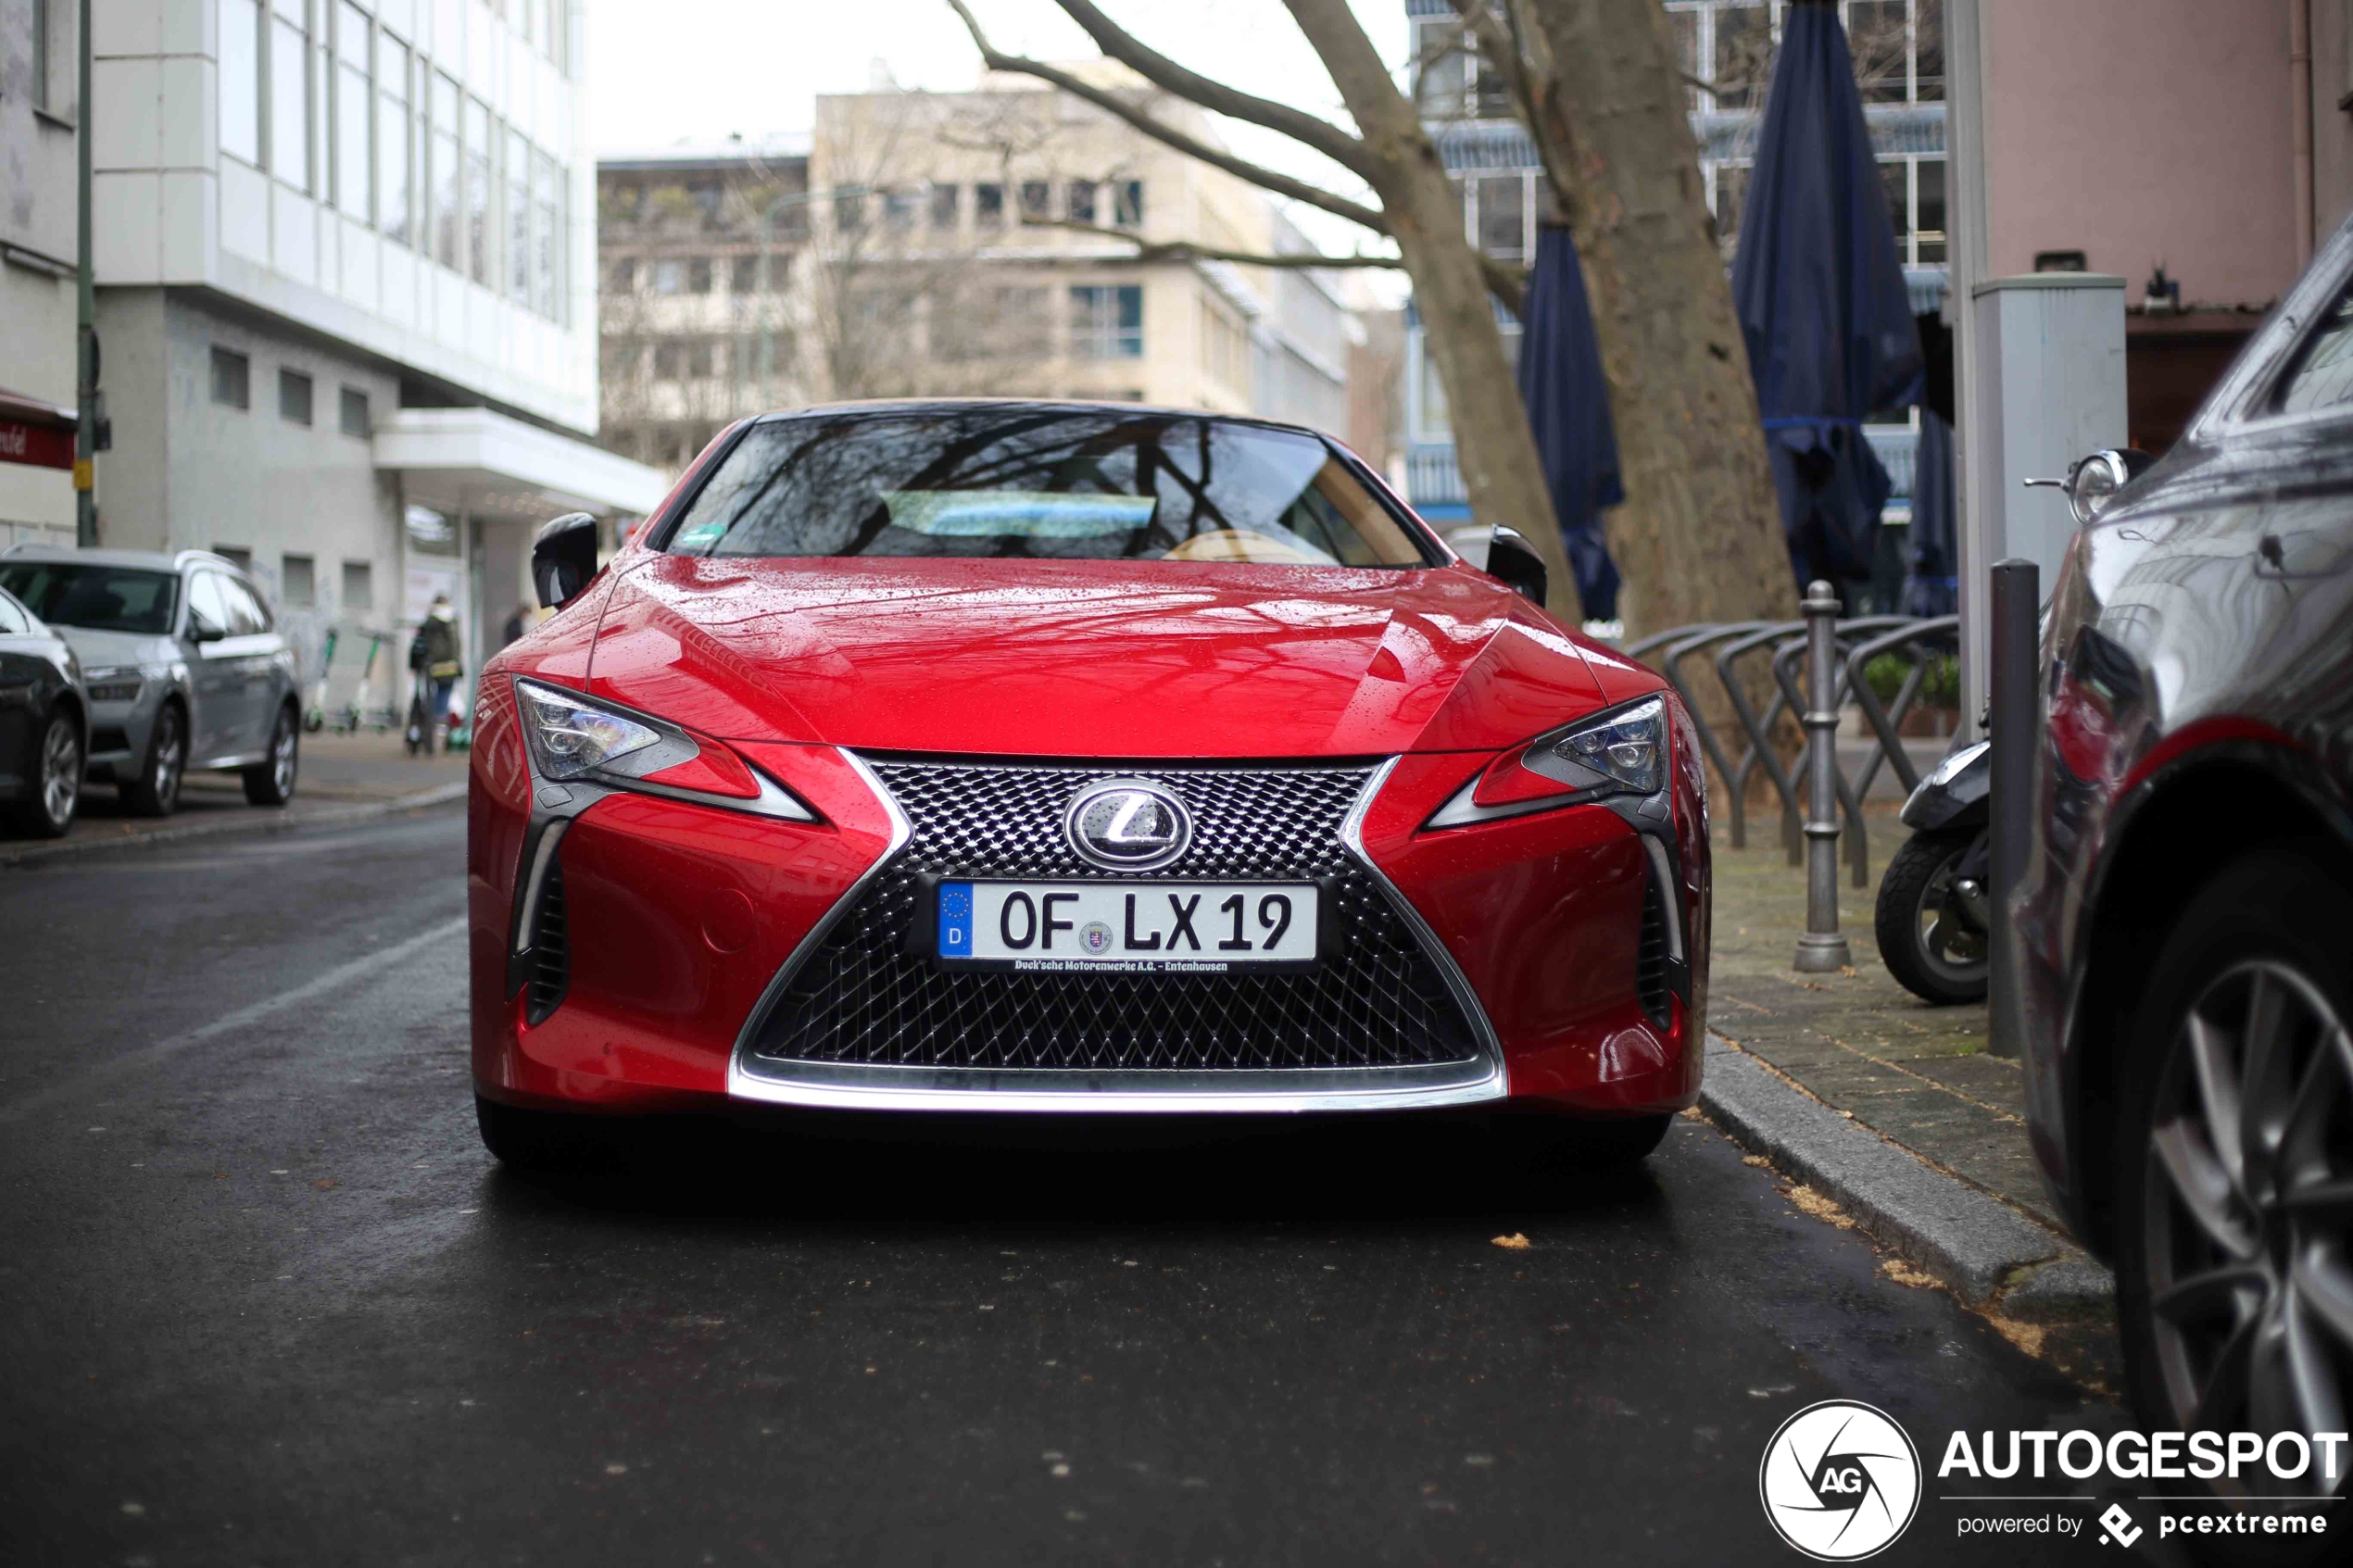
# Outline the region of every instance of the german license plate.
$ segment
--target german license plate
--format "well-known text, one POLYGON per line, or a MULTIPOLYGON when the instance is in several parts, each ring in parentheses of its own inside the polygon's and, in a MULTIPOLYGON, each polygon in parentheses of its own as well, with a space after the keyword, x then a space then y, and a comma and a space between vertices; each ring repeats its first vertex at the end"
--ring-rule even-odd
POLYGON ((936 952, 942 960, 1026 971, 1217 972, 1311 966, 1318 952, 1318 889, 1315 884, 943 881, 937 886, 936 952))

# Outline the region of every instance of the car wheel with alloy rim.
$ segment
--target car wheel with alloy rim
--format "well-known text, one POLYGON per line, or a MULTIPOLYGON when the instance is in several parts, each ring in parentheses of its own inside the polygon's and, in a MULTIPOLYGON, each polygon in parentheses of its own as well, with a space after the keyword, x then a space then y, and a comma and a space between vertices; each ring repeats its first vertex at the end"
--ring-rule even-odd
POLYGON ((295 794, 298 760, 299 723, 295 708, 290 704, 282 709, 273 726, 269 753, 265 760, 242 771, 244 793, 249 803, 263 806, 284 806, 295 794))
POLYGON ((176 808, 187 756, 187 729, 184 712, 176 702, 167 702, 159 710, 151 732, 147 749, 137 774, 120 787, 125 806, 136 815, 157 817, 169 816, 176 808))
POLYGON ((33 837, 61 837, 71 826, 79 803, 84 762, 81 728, 73 712, 61 708, 52 711, 41 731, 26 774, 30 787, 26 797, 13 807, 10 814, 17 828, 33 837))
MULTIPOLYGON (((2346 1431, 2353 1386, 2353 970, 2346 961, 2346 934, 2353 929, 2353 894, 2317 870, 2311 855, 2272 850, 2234 864, 2196 896, 2156 961, 2153 988, 2135 1023, 2118 1151, 2119 1307, 2132 1393, 2144 1424, 2173 1429, 2311 1434, 2346 1431)), ((2323 1478, 2317 1464, 2301 1478, 2215 1483, 2221 1495, 2348 1495, 2342 1477, 2323 1478)))

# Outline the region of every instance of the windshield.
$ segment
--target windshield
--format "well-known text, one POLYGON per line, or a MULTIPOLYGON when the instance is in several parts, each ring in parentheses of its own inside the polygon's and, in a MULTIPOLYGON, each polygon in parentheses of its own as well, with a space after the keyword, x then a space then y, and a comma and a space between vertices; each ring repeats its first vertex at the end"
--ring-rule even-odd
POLYGON ((36 616, 54 625, 147 634, 168 634, 171 629, 176 600, 177 575, 168 572, 104 565, 41 561, 0 562, 0 584, 26 605, 36 616))
POLYGON ((894 414, 864 412, 811 416, 755 426, 725 458, 673 530, 665 548, 676 554, 727 557, 950 557, 1167 560, 1392 568, 1428 565, 1416 538, 1318 438, 1204 417, 1012 407, 894 414))

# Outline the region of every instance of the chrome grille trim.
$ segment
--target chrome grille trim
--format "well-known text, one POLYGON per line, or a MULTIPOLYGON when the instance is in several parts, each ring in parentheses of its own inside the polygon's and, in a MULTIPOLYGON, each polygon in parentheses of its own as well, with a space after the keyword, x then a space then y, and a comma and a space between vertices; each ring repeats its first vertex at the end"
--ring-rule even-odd
MULTIPOLYGON (((1397 764, 1393 757, 1370 769, 1348 768, 1365 778, 1338 832, 1345 859, 1368 877, 1444 985, 1471 1031, 1474 1051, 1466 1060, 1412 1065, 1214 1070, 999 1068, 830 1062, 760 1056, 753 1047, 774 1007, 846 914, 861 903, 882 874, 899 861, 915 832, 905 808, 863 759, 845 748, 839 752, 890 814, 894 834, 887 848, 804 938, 770 983, 740 1032, 729 1062, 727 1087, 732 1098, 773 1103, 829 1108, 1087 1113, 1290 1112, 1417 1108, 1480 1103, 1504 1098, 1505 1082, 1500 1044, 1468 982, 1427 923, 1364 849, 1360 829, 1366 811, 1397 764)), ((1180 782, 1187 772, 1237 772, 1233 765, 1197 764, 1151 770, 1155 776, 1180 782)), ((951 766, 975 772, 991 767, 1035 773, 1053 764, 958 762, 951 766)), ((1028 874, 1104 876, 1073 856, 1070 870, 1042 867, 1028 874)), ((1074 771, 1100 772, 1104 764, 1068 764, 1074 771)), ((1280 772, 1330 772, 1334 768, 1310 766, 1280 772)), ((1164 872, 1190 870, 1184 860, 1164 872)), ((1227 858, 1223 874, 1238 874, 1227 858)))

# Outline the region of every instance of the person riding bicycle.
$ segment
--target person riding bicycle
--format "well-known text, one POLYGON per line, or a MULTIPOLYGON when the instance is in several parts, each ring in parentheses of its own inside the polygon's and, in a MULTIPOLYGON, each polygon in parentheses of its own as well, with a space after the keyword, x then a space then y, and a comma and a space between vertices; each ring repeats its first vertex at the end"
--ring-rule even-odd
POLYGON ((431 750, 433 732, 446 721, 452 691, 461 672, 453 608, 447 594, 436 594, 409 650, 409 668, 422 678, 424 688, 425 748, 431 750))

